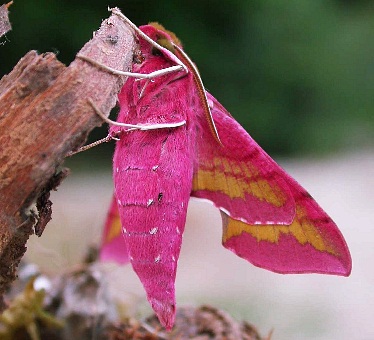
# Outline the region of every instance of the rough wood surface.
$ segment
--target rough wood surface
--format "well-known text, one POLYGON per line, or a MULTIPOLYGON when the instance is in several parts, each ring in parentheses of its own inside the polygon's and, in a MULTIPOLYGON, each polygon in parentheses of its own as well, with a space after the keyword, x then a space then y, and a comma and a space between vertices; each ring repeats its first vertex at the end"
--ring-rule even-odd
POLYGON ((0 7, 0 37, 1 37, 9 31, 11 30, 11 25, 9 21, 9 14, 8 9, 9 7, 12 3, 12 1, 10 2, 1 6, 0 7))
MULTIPOLYGON (((16 275, 17 266, 26 249, 26 242, 38 221, 36 233, 41 234, 50 216, 51 209, 48 204, 48 191, 57 185, 66 174, 57 172, 67 153, 81 146, 90 131, 102 123, 87 102, 88 97, 105 113, 109 113, 111 108, 115 105, 118 92, 126 79, 105 72, 80 59, 74 60, 68 68, 60 63, 52 53, 38 55, 35 51, 31 51, 22 58, 10 74, 4 77, 0 82, 0 297, 16 275), (39 209, 39 215, 30 209, 35 204, 40 208, 44 205, 45 209, 39 209)), ((86 44, 79 53, 116 69, 127 70, 131 68, 134 43, 133 35, 126 25, 116 16, 112 15, 109 19, 105 20, 90 42, 86 44)), ((4 308, 4 303, 0 298, 0 310, 4 308)))

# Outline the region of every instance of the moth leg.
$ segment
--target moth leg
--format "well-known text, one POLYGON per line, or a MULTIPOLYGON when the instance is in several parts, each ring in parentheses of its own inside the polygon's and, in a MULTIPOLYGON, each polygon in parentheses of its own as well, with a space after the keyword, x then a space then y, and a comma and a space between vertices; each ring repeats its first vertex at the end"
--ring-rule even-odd
POLYGON ((170 73, 181 71, 185 71, 184 67, 180 65, 177 65, 169 67, 146 74, 130 72, 123 71, 117 70, 115 69, 100 63, 90 58, 80 54, 77 54, 77 57, 94 65, 112 74, 124 76, 131 77, 139 79, 150 79, 170 73))
POLYGON ((88 99, 88 101, 92 107, 95 111, 95 113, 99 116, 106 122, 111 125, 123 127, 128 128, 126 131, 127 132, 135 130, 139 130, 143 131, 159 129, 168 128, 173 128, 181 126, 186 124, 186 121, 184 120, 175 123, 153 124, 146 125, 142 124, 135 124, 137 125, 132 124, 120 123, 112 120, 105 116, 105 114, 95 105, 91 99, 88 99))
POLYGON ((92 143, 86 145, 74 151, 69 152, 67 155, 67 157, 69 157, 81 152, 82 152, 97 146, 101 144, 109 142, 113 140, 121 140, 111 134, 109 134, 109 135, 104 138, 103 138, 92 143))

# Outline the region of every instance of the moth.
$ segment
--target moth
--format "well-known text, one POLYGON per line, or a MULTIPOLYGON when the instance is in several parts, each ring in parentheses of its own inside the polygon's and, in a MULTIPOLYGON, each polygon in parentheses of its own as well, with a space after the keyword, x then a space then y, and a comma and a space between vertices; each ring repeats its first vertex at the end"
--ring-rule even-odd
POLYGON ((316 273, 348 276, 351 271, 351 258, 346 242, 336 225, 308 193, 267 154, 212 95, 205 90, 197 68, 184 51, 176 36, 155 22, 138 28, 115 8, 112 12, 120 16, 133 28, 139 43, 139 49, 134 60, 132 72, 117 72, 129 76, 118 97, 120 109, 116 122, 103 118, 111 124, 108 139, 117 138, 113 162, 114 196, 105 226, 100 256, 103 261, 115 261, 123 264, 130 262, 143 285, 150 303, 161 323, 168 331, 173 326, 176 306, 174 285, 189 199, 193 197, 208 200, 218 208, 222 216, 223 235, 222 240, 223 246, 254 265, 278 273, 316 273))

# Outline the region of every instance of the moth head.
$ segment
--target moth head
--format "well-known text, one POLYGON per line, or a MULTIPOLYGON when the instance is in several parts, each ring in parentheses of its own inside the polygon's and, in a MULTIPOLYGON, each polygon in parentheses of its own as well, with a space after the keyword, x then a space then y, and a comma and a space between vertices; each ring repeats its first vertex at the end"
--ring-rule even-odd
MULTIPOLYGON (((175 52, 174 44, 180 46, 178 47, 183 47, 180 41, 174 33, 165 29, 162 25, 156 22, 152 22, 147 25, 141 27, 141 30, 161 46, 167 49, 173 53, 175 52)), ((157 55, 162 53, 156 48, 152 47, 152 54, 157 55)))

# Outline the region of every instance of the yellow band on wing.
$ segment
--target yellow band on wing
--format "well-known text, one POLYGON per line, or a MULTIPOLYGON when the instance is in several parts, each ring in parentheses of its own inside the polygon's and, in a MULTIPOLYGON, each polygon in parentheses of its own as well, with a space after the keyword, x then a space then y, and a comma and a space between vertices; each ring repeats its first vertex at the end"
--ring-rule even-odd
POLYGON ((266 225, 249 225, 237 220, 232 219, 228 217, 229 221, 224 230, 223 237, 223 242, 235 236, 239 236, 241 233, 245 232, 251 235, 259 241, 265 241, 278 244, 281 234, 286 234, 294 236, 299 243, 303 245, 307 243, 313 246, 316 250, 330 253, 336 256, 336 251, 326 239, 324 239, 320 232, 307 217, 304 207, 296 206, 296 217, 290 226, 266 225))
POLYGON ((200 190, 217 191, 221 192, 227 195, 232 199, 237 198, 245 199, 246 194, 252 195, 262 201, 265 201, 277 207, 283 206, 287 198, 283 191, 274 184, 271 185, 262 175, 261 177, 258 170, 244 162, 232 161, 220 158, 215 158, 212 165, 205 167, 202 165, 195 175, 193 181, 193 190, 196 191, 200 190))

